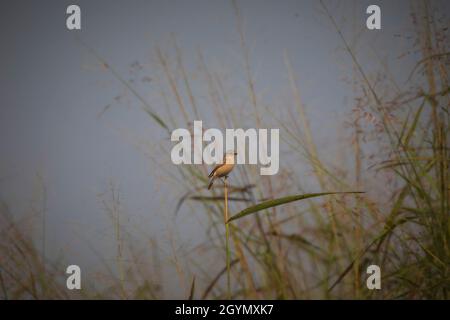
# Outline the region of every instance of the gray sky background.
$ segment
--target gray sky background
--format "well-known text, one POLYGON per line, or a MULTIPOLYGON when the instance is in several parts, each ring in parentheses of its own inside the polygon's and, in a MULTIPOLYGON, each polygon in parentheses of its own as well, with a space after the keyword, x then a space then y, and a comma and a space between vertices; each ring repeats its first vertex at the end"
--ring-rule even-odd
MULTIPOLYGON (((93 270, 100 265, 87 246, 88 242, 107 257, 114 247, 111 243, 113 229, 96 195, 107 190, 109 181, 113 180, 119 185, 122 203, 128 219, 158 241, 163 261, 170 255, 167 234, 170 228, 179 236, 179 244, 187 250, 203 239, 196 219, 182 215, 177 221, 173 218, 174 201, 167 197, 169 189, 158 177, 157 170, 134 144, 134 137, 156 144, 164 137, 164 132, 141 111, 139 101, 129 94, 116 104, 113 98, 125 92, 124 87, 106 71, 101 69, 95 59, 75 38, 76 34, 103 56, 126 79, 140 79, 145 76, 153 77, 156 44, 172 54, 171 33, 175 35, 189 73, 195 74, 198 63, 197 49, 201 49, 209 64, 225 71, 238 92, 245 92, 245 79, 235 17, 231 1, 10 1, 3 3, 0 15, 0 36, 2 43, 0 66, 0 197, 11 205, 12 212, 18 216, 25 212, 36 195, 36 173, 41 172, 47 189, 47 242, 49 259, 55 258, 59 249, 64 248, 69 261, 93 270), (66 7, 73 3, 80 5, 82 13, 82 31, 68 31, 65 26, 66 7), (140 73, 130 73, 134 60, 144 65, 140 73), (99 113, 109 103, 110 107, 100 118, 99 113)), ((291 93, 282 54, 287 51, 294 67, 317 141, 326 150, 333 150, 336 131, 352 108, 351 87, 340 80, 350 74, 351 62, 329 20, 323 13, 318 1, 285 1, 239 1, 258 91, 264 92, 264 99, 274 105, 291 93)), ((359 33, 357 54, 367 71, 379 68, 374 55, 374 50, 388 62, 399 82, 403 83, 416 56, 397 58, 408 46, 407 39, 394 36, 412 33, 409 16, 410 1, 325 1, 347 36, 351 37, 353 23, 359 33), (382 31, 365 30, 365 8, 371 3, 382 7, 382 31)), ((151 104, 156 111, 165 114, 164 105, 156 97, 158 90, 153 84, 136 81, 135 87, 151 104)), ((176 282, 167 280, 169 291, 168 296, 184 297, 176 282)), ((208 99, 199 94, 200 109, 208 110, 208 99)), ((170 154, 155 154, 159 158, 170 162, 170 154)), ((289 165, 289 160, 281 158, 280 167, 289 165)), ((203 84, 199 81, 195 91, 201 92, 203 84)), ((205 111, 205 121, 212 116, 205 111)))

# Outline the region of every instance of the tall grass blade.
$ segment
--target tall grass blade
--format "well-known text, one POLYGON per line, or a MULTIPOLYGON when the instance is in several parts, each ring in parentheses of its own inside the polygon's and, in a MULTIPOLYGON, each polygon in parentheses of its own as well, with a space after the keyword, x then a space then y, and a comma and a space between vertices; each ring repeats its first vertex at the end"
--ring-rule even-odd
POLYGON ((195 275, 192 280, 190 292, 188 299, 189 300, 193 300, 195 291, 195 275))
POLYGON ((288 203, 305 199, 327 195, 336 194, 346 194, 365 193, 361 191, 356 191, 354 192, 332 192, 314 193, 299 195, 293 195, 271 200, 265 201, 254 206, 249 207, 243 210, 237 214, 229 218, 226 223, 228 223, 234 220, 239 219, 246 216, 257 212, 263 210, 288 203))

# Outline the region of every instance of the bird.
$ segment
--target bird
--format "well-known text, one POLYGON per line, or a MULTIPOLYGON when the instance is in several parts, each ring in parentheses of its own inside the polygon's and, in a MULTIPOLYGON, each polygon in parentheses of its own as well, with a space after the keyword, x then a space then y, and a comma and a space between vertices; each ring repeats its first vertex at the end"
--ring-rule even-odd
POLYGON ((223 163, 222 164, 218 164, 211 172, 208 177, 211 178, 208 187, 208 191, 212 186, 216 178, 227 177, 229 173, 233 170, 235 163, 235 156, 238 154, 235 152, 228 152, 224 155, 223 159, 223 163))

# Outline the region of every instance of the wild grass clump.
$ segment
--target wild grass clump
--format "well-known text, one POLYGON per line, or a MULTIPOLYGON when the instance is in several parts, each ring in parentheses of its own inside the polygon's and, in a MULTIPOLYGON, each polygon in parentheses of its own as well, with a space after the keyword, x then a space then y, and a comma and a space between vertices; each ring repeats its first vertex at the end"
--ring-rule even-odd
MULTIPOLYGON (((239 38, 243 54, 243 67, 247 81, 248 100, 240 103, 251 106, 252 113, 240 115, 219 75, 210 70, 203 56, 199 55, 216 121, 226 127, 246 127, 279 126, 288 152, 298 155, 291 162, 308 166, 321 192, 359 190, 370 191, 362 195, 333 197, 300 205, 264 207, 265 215, 253 215, 230 224, 231 260, 236 262, 232 269, 232 298, 448 298, 449 282, 449 176, 448 169, 449 91, 447 70, 449 61, 447 42, 442 41, 448 27, 427 8, 415 8, 412 16, 417 38, 415 45, 423 57, 412 69, 407 89, 402 89, 385 68, 379 72, 388 76, 368 75, 325 4, 323 9, 355 68, 354 79, 360 89, 355 91, 355 105, 348 124, 352 133, 351 146, 355 167, 351 172, 325 160, 318 151, 289 57, 285 58, 293 99, 292 106, 282 106, 289 110, 290 120, 274 119, 271 107, 261 101, 255 83, 239 10, 235 4, 239 38), (366 290, 366 269, 371 263, 381 266, 383 290, 366 290), (372 83, 374 79, 387 79, 385 83, 372 83)), ((307 193, 297 170, 285 168, 275 177, 259 177, 254 167, 238 167, 230 177, 230 210, 240 217, 247 214, 244 209, 294 193, 307 193)), ((180 179, 176 183, 191 186, 179 202, 195 201, 196 210, 203 208, 218 236, 211 238, 210 247, 221 246, 222 230, 216 226, 223 210, 220 200, 224 195, 220 187, 209 194, 204 191, 206 167, 202 166, 180 167, 180 179)), ((191 85, 178 85, 176 79, 185 84, 193 82, 186 73, 177 49, 177 63, 171 64, 168 57, 158 50, 164 76, 171 85, 166 97, 173 95, 183 119, 169 117, 176 126, 186 126, 197 118, 198 107, 193 99, 182 100, 183 93, 192 98, 191 85), (186 108, 191 105, 192 113, 186 108)), ((225 298, 227 292, 214 277, 204 298, 225 298)))

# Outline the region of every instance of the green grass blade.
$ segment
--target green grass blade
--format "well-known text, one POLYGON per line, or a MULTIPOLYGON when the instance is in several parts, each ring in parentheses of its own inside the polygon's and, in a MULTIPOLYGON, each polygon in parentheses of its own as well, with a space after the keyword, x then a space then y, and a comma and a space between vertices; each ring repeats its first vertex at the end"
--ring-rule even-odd
POLYGON ((273 207, 304 199, 334 194, 344 194, 361 193, 365 193, 357 191, 358 192, 332 192, 314 193, 299 195, 293 195, 271 200, 265 201, 254 206, 249 207, 243 210, 237 214, 229 218, 227 222, 228 223, 232 221, 243 217, 257 212, 263 210, 273 207))
POLYGON ((194 299, 195 287, 195 275, 192 280, 190 292, 188 299, 188 300, 192 300, 194 299))
POLYGON ((301 246, 304 246, 312 248, 318 251, 322 251, 322 249, 314 244, 310 241, 300 235, 296 234, 283 234, 275 232, 271 232, 270 235, 285 239, 289 241, 297 244, 301 246))
POLYGON ((404 139, 403 144, 406 148, 408 146, 411 138, 416 132, 417 125, 419 121, 423 109, 425 104, 423 102, 417 111, 412 124, 407 133, 405 138, 404 139))
MULTIPOLYGON (((146 113, 163 128, 167 130, 168 132, 170 131, 168 127, 164 121, 154 112, 149 109, 148 107, 145 107, 143 108, 146 113)), ((144 101, 143 99, 139 99, 140 101, 144 103, 143 101, 144 101)), ((136 95, 136 93, 134 90, 134 94, 136 95)))
POLYGON ((112 66, 91 47, 86 44, 81 38, 77 38, 80 44, 84 46, 106 69, 110 71, 112 75, 128 89, 143 105, 143 109, 157 124, 163 128, 170 134, 170 130, 168 126, 153 110, 147 101, 132 87, 130 83, 123 78, 112 66))

